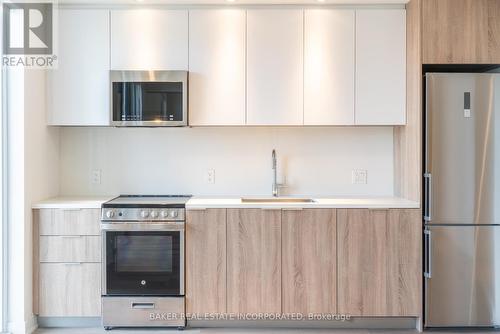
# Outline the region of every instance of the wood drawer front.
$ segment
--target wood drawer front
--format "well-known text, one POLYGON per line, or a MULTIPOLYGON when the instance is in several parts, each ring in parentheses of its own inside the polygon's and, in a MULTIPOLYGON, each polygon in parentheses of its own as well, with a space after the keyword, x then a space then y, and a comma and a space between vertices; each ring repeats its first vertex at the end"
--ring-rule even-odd
POLYGON ((34 211, 34 218, 39 224, 39 235, 100 235, 100 209, 41 209, 34 211))
POLYGON ((101 264, 97 263, 67 264, 61 263, 41 263, 39 277, 39 316, 101 316, 101 293, 100 289, 101 277, 101 264))
POLYGON ((40 236, 40 247, 39 262, 92 262, 97 263, 101 262, 101 238, 98 236, 40 236))

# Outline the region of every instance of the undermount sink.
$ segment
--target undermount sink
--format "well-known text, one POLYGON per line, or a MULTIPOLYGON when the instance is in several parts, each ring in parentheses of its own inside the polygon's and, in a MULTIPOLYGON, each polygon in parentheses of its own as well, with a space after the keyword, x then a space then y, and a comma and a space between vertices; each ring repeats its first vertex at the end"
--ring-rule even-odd
POLYGON ((241 198, 241 202, 244 203, 315 203, 314 199, 308 198, 297 198, 275 197, 269 197, 267 198, 241 198))

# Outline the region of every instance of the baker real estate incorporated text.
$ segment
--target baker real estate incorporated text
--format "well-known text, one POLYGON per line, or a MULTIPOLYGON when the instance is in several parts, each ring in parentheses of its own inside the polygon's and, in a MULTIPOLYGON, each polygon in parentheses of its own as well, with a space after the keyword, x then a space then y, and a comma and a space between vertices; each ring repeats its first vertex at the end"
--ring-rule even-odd
POLYGON ((330 321, 350 321, 352 316, 344 314, 314 313, 303 314, 301 313, 173 313, 151 312, 149 316, 151 321, 160 320, 176 320, 181 319, 190 321, 191 320, 226 320, 235 321, 258 320, 287 320, 297 321, 312 320, 319 321, 317 320, 330 321))

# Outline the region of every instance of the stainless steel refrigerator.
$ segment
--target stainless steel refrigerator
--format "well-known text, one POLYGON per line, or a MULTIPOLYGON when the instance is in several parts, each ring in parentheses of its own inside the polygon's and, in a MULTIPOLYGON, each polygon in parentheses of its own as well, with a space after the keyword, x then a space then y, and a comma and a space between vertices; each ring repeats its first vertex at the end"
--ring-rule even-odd
POLYGON ((426 73, 426 80, 424 208, 425 323, 426 327, 496 327, 500 325, 500 74, 450 73, 426 73))

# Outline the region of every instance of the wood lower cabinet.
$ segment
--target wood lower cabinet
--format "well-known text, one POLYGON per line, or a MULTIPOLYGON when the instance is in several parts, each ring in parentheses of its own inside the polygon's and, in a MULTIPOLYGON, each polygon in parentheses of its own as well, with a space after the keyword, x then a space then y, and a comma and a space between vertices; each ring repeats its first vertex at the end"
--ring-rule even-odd
POLYGON ((66 235, 70 236, 89 235, 100 236, 100 209, 42 209, 33 211, 34 219, 39 225, 39 235, 52 235, 61 236, 66 235))
POLYGON ((342 314, 349 314, 353 316, 420 316, 421 302, 421 237, 420 210, 379 210, 357 209, 349 210, 338 210, 337 221, 338 277, 338 312, 342 314))
POLYGON ((227 209, 227 311, 233 313, 277 313, 281 311, 281 210, 243 209, 227 209))
POLYGON ((57 209, 33 209, 33 312, 39 316, 54 317, 101 317, 101 247, 99 209, 57 209))
POLYGON ((336 209, 305 209, 303 210, 282 210, 282 304, 284 313, 317 314, 335 314, 337 310, 336 305, 337 296, 336 285, 336 209))
POLYGON ((40 236, 39 243, 39 252, 40 262, 84 262, 97 263, 101 262, 101 236, 79 236, 40 236))
POLYGON ((101 295, 100 291, 101 273, 101 263, 40 263, 39 284, 39 316, 69 316, 82 317, 86 316, 97 317, 101 316, 101 295))
POLYGON ((206 210, 188 210, 186 220, 186 309, 188 313, 195 313, 199 314, 210 313, 222 313, 226 312, 226 209, 208 209, 206 210))

